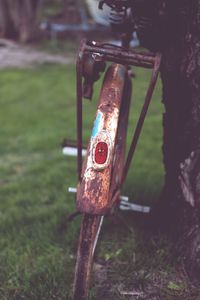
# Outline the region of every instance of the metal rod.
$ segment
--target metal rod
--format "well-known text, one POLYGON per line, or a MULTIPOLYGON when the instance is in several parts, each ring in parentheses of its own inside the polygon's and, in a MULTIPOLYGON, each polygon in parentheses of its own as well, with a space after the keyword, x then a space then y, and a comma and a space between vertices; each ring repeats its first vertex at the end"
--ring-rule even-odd
POLYGON ((121 58, 121 59, 111 55, 106 55, 105 58, 106 62, 107 61, 113 62, 126 65, 130 65, 141 67, 148 69, 152 69, 153 65, 152 63, 142 61, 138 61, 135 59, 121 58))
MULTIPOLYGON (((65 139, 62 144, 62 148, 67 147, 72 147, 73 148, 77 147, 77 141, 68 139, 65 139)), ((86 149, 85 150, 87 149, 87 145, 86 144, 82 144, 82 149, 86 149)))
POLYGON ((78 56, 76 68, 77 78, 77 148, 78 152, 77 163, 78 179, 79 181, 81 180, 82 162, 82 57, 84 49, 85 43, 86 42, 82 41, 80 49, 78 56))
POLYGON ((136 60, 139 62, 150 63, 152 64, 152 68, 155 63, 155 55, 151 54, 140 53, 124 51, 121 49, 114 48, 110 49, 106 47, 106 48, 99 47, 94 45, 95 46, 92 46, 86 45, 85 50, 89 52, 94 52, 108 56, 110 56, 109 55, 113 57, 114 56, 119 59, 123 59, 136 60))
POLYGON ((123 185, 128 173, 129 167, 131 163, 133 156, 134 155, 138 140, 143 126, 145 118, 152 96, 155 86, 156 82, 158 77, 161 58, 160 54, 157 54, 154 68, 153 70, 151 79, 148 90, 146 95, 144 104, 142 108, 141 112, 135 131, 130 148, 128 153, 127 158, 124 169, 122 178, 121 185, 123 185))

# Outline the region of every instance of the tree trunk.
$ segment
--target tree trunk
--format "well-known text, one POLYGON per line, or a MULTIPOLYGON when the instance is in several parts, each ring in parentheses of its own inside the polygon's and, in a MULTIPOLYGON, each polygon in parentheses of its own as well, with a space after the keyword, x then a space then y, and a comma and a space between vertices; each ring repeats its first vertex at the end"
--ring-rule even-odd
POLYGON ((37 30, 37 18, 38 10, 41 4, 41 0, 0 0, 0 10, 1 8, 0 17, 0 27, 2 31, 4 37, 11 37, 15 36, 22 42, 26 42, 34 38, 34 36, 37 30))
POLYGON ((165 106, 165 113, 163 117, 164 135, 163 149, 165 170, 166 170, 165 193, 163 202, 163 206, 168 208, 168 216, 174 217, 172 223, 175 227, 180 238, 179 243, 179 249, 185 257, 186 265, 191 277, 200 278, 200 191, 200 106, 200 4, 199 0, 193 1, 185 1, 180 4, 180 1, 175 1, 169 8, 169 12, 173 26, 174 34, 174 38, 167 48, 163 48, 163 61, 161 73, 163 85, 163 102, 165 106), (177 27, 177 21, 182 25, 177 27))
POLYGON ((14 25, 13 20, 10 13, 8 1, 6 0, 0 0, 0 26, 1 36, 4 37, 12 38, 15 37, 16 33, 14 25))
POLYGON ((18 24, 19 40, 22 42, 27 42, 31 40, 35 37, 37 30, 37 21, 38 9, 40 6, 40 0, 18 0, 18 24))
POLYGON ((78 0, 74 1, 75 0, 64 0, 64 15, 68 23, 75 24, 76 24, 80 23, 81 19, 80 21, 79 8, 80 4, 78 0))
POLYGON ((158 217, 167 224, 171 226, 179 243, 178 242, 180 253, 185 260, 187 268, 191 277, 200 280, 200 0, 150 0, 152 1, 144 0, 142 5, 139 4, 135 12, 138 17, 138 33, 143 44, 152 49, 161 51, 163 56, 161 70, 161 75, 163 86, 163 101, 165 108, 165 112, 163 117, 164 139, 163 146, 164 164, 166 173, 165 180, 165 185, 162 199, 156 211, 158 217))
POLYGON ((31 0, 17 0, 21 2, 18 5, 19 27, 19 40, 24 43, 29 41, 33 36, 35 31, 35 12, 33 9, 32 4, 33 4, 31 0))

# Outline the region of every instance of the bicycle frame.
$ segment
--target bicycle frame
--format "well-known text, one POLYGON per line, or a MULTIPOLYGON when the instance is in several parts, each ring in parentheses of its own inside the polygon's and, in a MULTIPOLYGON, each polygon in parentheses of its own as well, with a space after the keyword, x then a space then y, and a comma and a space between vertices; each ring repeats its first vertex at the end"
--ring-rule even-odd
MULTIPOLYGON (((113 47, 106 44, 101 45, 95 42, 89 42, 83 41, 78 54, 77 65, 77 148, 78 152, 77 165, 79 184, 77 191, 77 208, 82 213, 87 213, 99 215, 104 215, 108 213, 114 201, 119 194, 119 191, 123 184, 127 176, 128 172, 137 144, 145 118, 152 96, 158 76, 161 60, 161 56, 158 52, 157 54, 136 52, 126 50, 122 48, 113 47), (100 102, 93 130, 93 135, 98 135, 98 131, 108 127, 113 134, 116 135, 120 107, 118 91, 122 91, 124 82, 125 82, 128 70, 128 66, 137 66, 153 70, 151 78, 144 102, 136 127, 124 166, 123 167, 121 182, 118 183, 118 188, 113 195, 109 195, 109 203, 104 201, 105 197, 101 197, 102 194, 107 195, 109 188, 108 183, 111 175, 111 165, 107 168, 102 168, 103 171, 99 172, 98 167, 93 164, 93 171, 91 172, 90 164, 92 157, 86 164, 86 177, 82 171, 82 151, 83 147, 82 140, 82 120, 83 86, 83 72, 84 60, 83 58, 85 54, 91 54, 97 57, 100 56, 103 61, 113 62, 122 66, 117 68, 122 80, 119 77, 113 84, 113 89, 107 90, 105 94, 100 96, 100 102), (112 107, 109 114, 106 100, 112 97, 112 107), (106 121, 101 119, 101 114, 106 116, 106 121), (81 200, 79 202, 79 193, 81 196, 81 200), (101 128, 97 129, 98 125, 101 128)), ((108 161, 112 159, 112 145, 107 134, 105 133, 105 139, 109 149, 108 160, 104 163, 108 165, 108 161)), ((93 154, 94 145, 89 145, 89 159, 93 154)), ((97 144, 98 137, 94 136, 97 144)))

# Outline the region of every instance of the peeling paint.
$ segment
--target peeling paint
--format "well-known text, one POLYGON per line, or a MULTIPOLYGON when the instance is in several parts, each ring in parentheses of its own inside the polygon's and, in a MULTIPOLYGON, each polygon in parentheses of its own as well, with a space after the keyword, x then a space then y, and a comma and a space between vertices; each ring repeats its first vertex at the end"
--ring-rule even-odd
POLYGON ((101 111, 98 111, 94 124, 92 131, 92 136, 94 139, 102 127, 103 119, 103 115, 101 111))
POLYGON ((82 174, 83 178, 77 193, 77 208, 82 212, 101 215, 102 214, 106 214, 110 208, 110 185, 112 174, 112 162, 114 155, 114 147, 117 130, 121 103, 125 80, 127 75, 127 67, 117 64, 115 64, 110 66, 105 76, 103 88, 100 94, 100 99, 92 132, 92 136, 89 145, 89 150, 87 160, 85 164, 85 170, 82 174), (94 159, 94 151, 96 144, 100 141, 105 141, 108 145, 109 153, 106 162, 101 166, 95 163, 94 159))

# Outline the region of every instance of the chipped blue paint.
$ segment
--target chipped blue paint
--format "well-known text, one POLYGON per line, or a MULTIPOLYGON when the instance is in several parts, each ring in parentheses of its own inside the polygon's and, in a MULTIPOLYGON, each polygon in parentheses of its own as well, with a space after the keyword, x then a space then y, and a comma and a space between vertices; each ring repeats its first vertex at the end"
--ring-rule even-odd
POLYGON ((94 122, 94 125, 92 131, 92 137, 95 138, 98 133, 100 128, 99 129, 100 125, 100 122, 102 117, 102 113, 100 112, 98 112, 97 116, 94 122))

